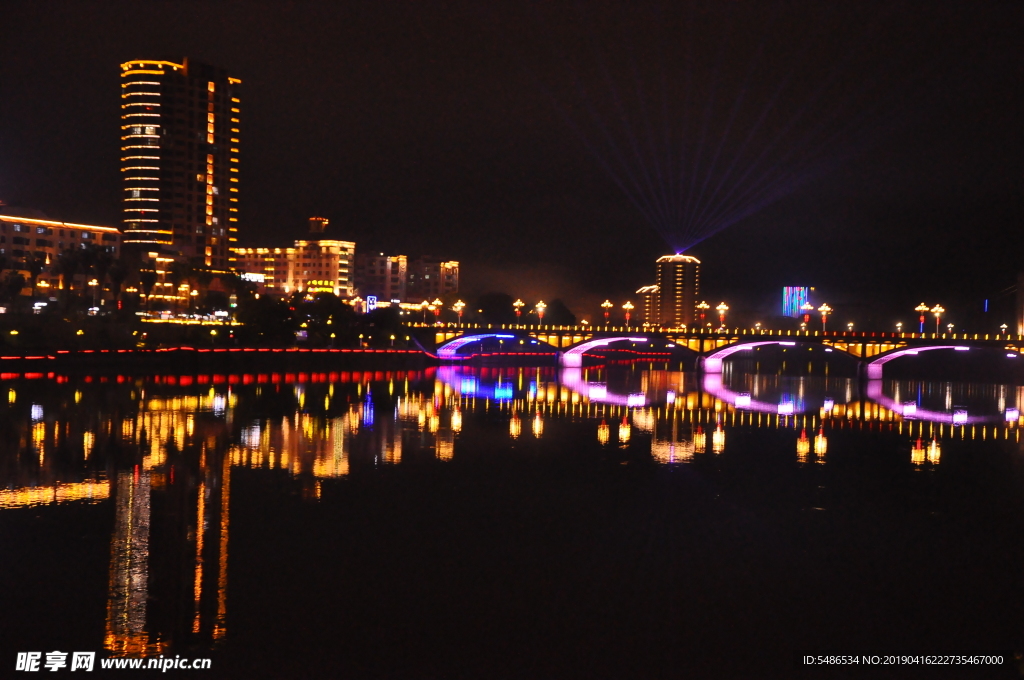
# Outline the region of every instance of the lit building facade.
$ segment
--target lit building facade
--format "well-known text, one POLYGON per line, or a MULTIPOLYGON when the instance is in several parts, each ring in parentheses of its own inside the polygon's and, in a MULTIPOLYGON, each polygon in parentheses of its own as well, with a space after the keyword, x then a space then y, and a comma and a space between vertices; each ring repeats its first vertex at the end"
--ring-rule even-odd
POLYGON ((358 294, 362 297, 374 296, 381 300, 393 301, 391 300, 406 301, 407 291, 408 260, 405 255, 387 256, 382 253, 358 253, 356 257, 355 274, 355 283, 358 294))
POLYGON ((692 324, 695 318, 695 307, 699 293, 699 275, 700 261, 692 256, 680 254, 661 256, 656 262, 656 283, 652 286, 646 286, 637 291, 643 297, 643 321, 651 324, 672 327, 680 327, 692 324))
POLYGON ((424 256, 413 260, 408 264, 407 293, 406 301, 413 303, 433 300, 448 294, 458 293, 459 287, 459 261, 444 261, 439 258, 424 256))
POLYGON ((638 315, 638 322, 642 324, 655 324, 659 323, 660 314, 658 308, 658 296, 659 290, 657 285, 648 285, 640 288, 635 292, 639 296, 638 315))
MULTIPOLYGON (((0 214, 0 255, 7 256, 7 270, 19 271, 29 279, 30 264, 34 259, 43 263, 36 282, 39 288, 57 290, 63 285, 59 268, 59 255, 63 250, 94 247, 110 254, 113 259, 119 257, 121 246, 121 235, 117 228, 102 226, 70 223, 0 214)), ((81 279, 85 276, 80 274, 76 278, 81 279)))
POLYGON ((240 82, 221 69, 185 59, 181 64, 164 61, 136 60, 121 64, 121 167, 123 179, 123 232, 125 245, 142 251, 156 248, 188 258, 200 257, 207 267, 226 270, 231 264, 231 245, 237 240, 240 190, 240 82))
POLYGON ((355 295, 353 274, 355 255, 355 242, 322 238, 328 224, 328 219, 316 217, 310 219, 310 239, 294 241, 294 247, 274 248, 233 248, 232 252, 236 260, 236 267, 248 278, 257 284, 259 292, 282 295, 329 292, 343 298, 349 298, 355 295))

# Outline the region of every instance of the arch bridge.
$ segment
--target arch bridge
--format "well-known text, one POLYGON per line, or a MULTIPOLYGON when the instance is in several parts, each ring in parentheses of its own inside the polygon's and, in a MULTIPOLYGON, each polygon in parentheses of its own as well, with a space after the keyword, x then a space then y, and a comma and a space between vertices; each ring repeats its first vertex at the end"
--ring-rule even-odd
POLYGON ((967 352, 974 348, 1004 349, 1008 357, 1017 358, 1024 349, 1024 336, 1008 335, 857 332, 771 331, 748 329, 721 331, 674 329, 653 330, 649 328, 573 326, 522 326, 481 327, 461 326, 437 328, 438 358, 459 361, 458 349, 470 343, 488 338, 532 339, 559 351, 559 363, 566 367, 582 367, 584 354, 625 340, 634 344, 664 341, 664 347, 688 349, 700 355, 699 364, 705 373, 720 373, 725 360, 734 354, 762 346, 822 346, 828 351, 837 351, 861 361, 869 379, 881 378, 884 365, 895 359, 941 349, 967 352))

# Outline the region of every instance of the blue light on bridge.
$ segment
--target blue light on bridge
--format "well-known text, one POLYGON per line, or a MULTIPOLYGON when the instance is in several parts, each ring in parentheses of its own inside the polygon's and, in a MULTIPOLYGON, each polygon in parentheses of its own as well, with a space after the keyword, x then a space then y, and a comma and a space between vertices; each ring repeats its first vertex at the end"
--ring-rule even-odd
POLYGON ((511 400, 513 397, 513 389, 512 385, 497 384, 494 388, 494 400, 511 400))

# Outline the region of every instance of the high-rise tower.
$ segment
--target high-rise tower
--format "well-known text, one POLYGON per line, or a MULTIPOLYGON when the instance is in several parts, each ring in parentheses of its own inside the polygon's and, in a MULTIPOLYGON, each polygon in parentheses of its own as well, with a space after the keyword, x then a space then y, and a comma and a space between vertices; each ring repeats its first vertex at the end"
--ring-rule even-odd
POLYGON ((677 254, 662 256, 656 261, 657 309, 658 317, 657 322, 664 326, 679 327, 694 323, 695 307, 699 290, 699 275, 700 261, 693 256, 677 254))
POLYGON ((198 259, 214 269, 226 269, 234 258, 228 248, 237 241, 239 208, 240 82, 221 69, 185 59, 181 64, 164 61, 137 60, 123 63, 121 75, 121 152, 124 195, 123 241, 126 248, 158 250, 198 259))

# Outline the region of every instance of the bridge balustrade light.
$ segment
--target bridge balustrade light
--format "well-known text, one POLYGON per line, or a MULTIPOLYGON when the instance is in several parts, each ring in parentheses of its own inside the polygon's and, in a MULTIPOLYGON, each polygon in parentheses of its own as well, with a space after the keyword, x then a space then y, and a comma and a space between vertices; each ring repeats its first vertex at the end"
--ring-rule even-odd
POLYGON ((936 334, 940 333, 939 332, 939 324, 941 315, 946 311, 941 305, 937 304, 929 310, 930 312, 935 315, 936 323, 936 334))
POLYGON ((822 329, 824 333, 826 329, 827 317, 833 310, 827 303, 823 303, 818 309, 822 319, 822 329))

